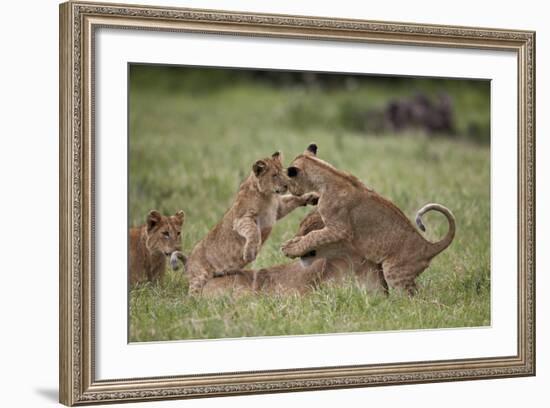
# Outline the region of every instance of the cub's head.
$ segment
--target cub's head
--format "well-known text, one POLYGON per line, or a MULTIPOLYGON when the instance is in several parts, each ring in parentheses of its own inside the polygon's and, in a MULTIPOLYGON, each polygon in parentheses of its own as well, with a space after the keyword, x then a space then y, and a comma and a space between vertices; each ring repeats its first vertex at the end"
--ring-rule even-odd
POLYGON ((147 236, 146 245, 150 253, 159 252, 169 257, 174 251, 181 251, 181 233, 185 215, 183 211, 178 211, 174 216, 163 216, 157 210, 153 210, 147 215, 146 226, 146 232, 147 236))
POLYGON ((316 164, 317 145, 312 143, 306 149, 304 153, 296 157, 291 164, 286 170, 287 175, 289 178, 289 189, 292 194, 299 196, 316 190, 315 182, 316 168, 317 168, 316 164))
POLYGON ((262 159, 255 162, 252 167, 253 174, 257 180, 257 185, 261 193, 270 193, 283 194, 287 192, 288 188, 288 181, 282 165, 282 156, 280 152, 275 152, 271 157, 262 159))
MULTIPOLYGON (((334 243, 322 245, 301 256, 300 259, 302 266, 307 267, 313 264, 316 260, 321 259, 332 260, 332 259, 345 257, 350 253, 350 249, 344 242, 336 242, 334 243)), ((296 235, 298 237, 304 236, 312 231, 319 230, 325 227, 325 225, 318 211, 314 210, 305 217, 300 224, 299 229, 296 235)))

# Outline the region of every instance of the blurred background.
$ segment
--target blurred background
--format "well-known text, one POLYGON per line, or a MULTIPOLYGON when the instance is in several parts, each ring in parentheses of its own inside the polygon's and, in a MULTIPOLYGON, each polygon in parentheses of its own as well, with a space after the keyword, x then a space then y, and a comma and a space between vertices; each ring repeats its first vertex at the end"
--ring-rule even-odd
MULTIPOLYGON (((155 339, 252 335, 402 328, 476 326, 490 323, 490 81, 401 77, 147 65, 130 65, 129 76, 129 221, 131 226, 143 224, 151 208, 170 215, 183 208, 187 216, 183 232, 183 247, 186 254, 218 222, 229 207, 240 183, 250 173, 252 164, 278 150, 283 151, 285 166, 311 142, 317 143, 319 157, 355 175, 370 187, 391 200, 412 220, 417 210, 427 202, 438 202, 451 209, 457 220, 457 236, 449 249, 440 254, 418 280, 422 288, 419 299, 435 300, 451 309, 428 310, 423 315, 410 317, 419 310, 405 306, 400 317, 394 306, 388 306, 387 313, 368 319, 346 318, 346 300, 338 318, 349 322, 349 326, 335 327, 317 305, 307 308, 299 302, 295 304, 296 321, 313 322, 309 329, 282 316, 279 324, 263 325, 266 316, 247 315, 248 324, 232 315, 219 316, 221 306, 198 316, 197 307, 179 303, 186 284, 174 275, 162 286, 138 291, 133 294, 131 336, 134 340, 155 339), (174 329, 174 320, 190 314, 195 317, 174 329), (174 301, 186 310, 175 311, 174 301)), ((281 243, 292 237, 309 208, 299 208, 277 224, 252 267, 256 268, 289 262, 280 251, 281 243)), ((438 240, 446 233, 447 223, 441 215, 433 212, 426 215, 427 239, 438 240)), ((268 320, 277 321, 277 315, 270 314, 268 320)), ((358 294, 357 300, 361 305, 365 297, 358 294)), ((427 306, 419 301, 418 308, 427 306)), ((329 302, 327 308, 336 307, 329 302)))
POLYGON ((438 137, 461 138, 483 144, 490 143, 490 80, 468 80, 375 76, 306 72, 228 69, 186 68, 174 66, 148 66, 133 65, 131 71, 131 82, 135 89, 149 90, 153 87, 157 92, 182 93, 199 97, 237 87, 284 91, 293 100, 286 105, 279 104, 270 115, 263 115, 275 121, 284 121, 286 126, 299 128, 318 127, 362 133, 366 135, 381 135, 388 131, 401 132, 416 130, 438 137), (331 99, 328 104, 318 100, 319 95, 329 95, 331 99))

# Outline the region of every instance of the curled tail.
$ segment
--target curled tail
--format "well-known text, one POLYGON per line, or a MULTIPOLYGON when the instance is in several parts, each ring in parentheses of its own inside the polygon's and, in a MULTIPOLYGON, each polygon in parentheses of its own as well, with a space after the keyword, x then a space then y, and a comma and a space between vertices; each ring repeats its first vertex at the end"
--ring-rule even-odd
POLYGON ((432 251, 431 257, 432 257, 438 254, 448 247, 451 243, 455 235, 456 228, 455 223, 455 219, 451 211, 445 207, 439 204, 431 203, 424 206, 417 212, 416 219, 416 223, 419 228, 423 231, 427 230, 426 229, 422 221, 422 216, 429 211, 434 210, 443 214, 447 219, 449 226, 448 231, 444 238, 439 241, 434 243, 430 243, 433 253, 432 251))

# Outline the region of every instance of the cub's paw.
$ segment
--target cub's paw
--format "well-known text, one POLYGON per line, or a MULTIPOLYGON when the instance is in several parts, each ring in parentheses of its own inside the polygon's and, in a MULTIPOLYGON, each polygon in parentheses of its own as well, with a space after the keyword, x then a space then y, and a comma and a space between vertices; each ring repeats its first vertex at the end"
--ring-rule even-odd
POLYGON ((178 251, 175 251, 171 254, 170 259, 170 264, 173 271, 175 271, 180 268, 179 267, 179 261, 181 261, 185 268, 187 262, 187 258, 182 252, 178 251))
POLYGON ((281 249, 284 255, 290 258, 294 258, 298 257, 302 255, 301 245, 300 244, 301 239, 300 237, 296 237, 288 241, 283 244, 281 249))
POLYGON ((301 197, 303 200, 304 205, 310 205, 314 206, 318 204, 319 198, 319 194, 314 192, 310 192, 312 193, 307 193, 302 195, 301 197))
POLYGON ((249 263, 255 260, 259 251, 259 247, 258 245, 250 244, 247 243, 244 248, 243 253, 243 259, 245 263, 249 263))

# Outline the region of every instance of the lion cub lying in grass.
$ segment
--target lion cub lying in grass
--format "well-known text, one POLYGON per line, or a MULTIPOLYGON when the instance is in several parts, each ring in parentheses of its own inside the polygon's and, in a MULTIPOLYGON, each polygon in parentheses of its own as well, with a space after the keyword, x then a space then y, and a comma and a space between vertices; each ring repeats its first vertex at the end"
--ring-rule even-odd
POLYGON ((367 259, 382 266, 384 277, 390 286, 408 291, 412 295, 416 290, 415 278, 428 267, 431 260, 451 244, 455 234, 455 219, 451 212, 440 204, 428 204, 419 210, 416 217, 416 223, 421 230, 425 230, 421 216, 432 209, 445 215, 449 224, 449 229, 445 237, 438 242, 432 243, 424 239, 402 211, 389 201, 368 188, 355 177, 337 169, 328 163, 316 157, 317 145, 311 144, 304 153, 295 158, 287 172, 290 179, 289 188, 292 193, 298 195, 313 192, 319 193, 318 211, 325 225, 322 229, 313 231, 302 237, 295 237, 284 244, 282 248, 284 255, 293 258, 302 256, 318 247, 333 243, 346 243, 354 248, 367 259))
POLYGON ((215 272, 233 269, 240 269, 255 259, 262 245, 268 237, 275 222, 285 216, 297 207, 309 204, 316 204, 318 195, 314 193, 306 194, 302 196, 284 195, 287 191, 287 178, 282 165, 280 152, 276 152, 271 157, 256 161, 253 165, 251 174, 241 185, 232 206, 224 215, 221 221, 200 241, 196 244, 187 261, 186 268, 189 278, 189 293, 193 295, 200 293, 207 280, 213 277, 215 272))
POLYGON ((172 216, 163 216, 158 211, 154 210, 149 213, 145 224, 139 227, 130 228, 129 235, 129 264, 130 284, 133 285, 147 281, 153 281, 162 278, 166 270, 167 258, 176 252, 181 254, 181 232, 185 216, 183 211, 178 212, 172 216))
MULTIPOLYGON (((229 293, 240 294, 257 292, 283 294, 303 294, 313 289, 323 282, 340 283, 351 276, 355 276, 357 283, 365 287, 369 292, 387 293, 387 286, 379 266, 368 261, 344 244, 339 243, 322 246, 301 257, 300 261, 257 270, 238 269, 216 274, 214 278, 209 280, 204 287, 202 294, 206 296, 215 296, 229 293)), ((312 231, 322 229, 324 225, 321 217, 317 211, 312 211, 301 223, 297 236, 303 236, 312 231)))

